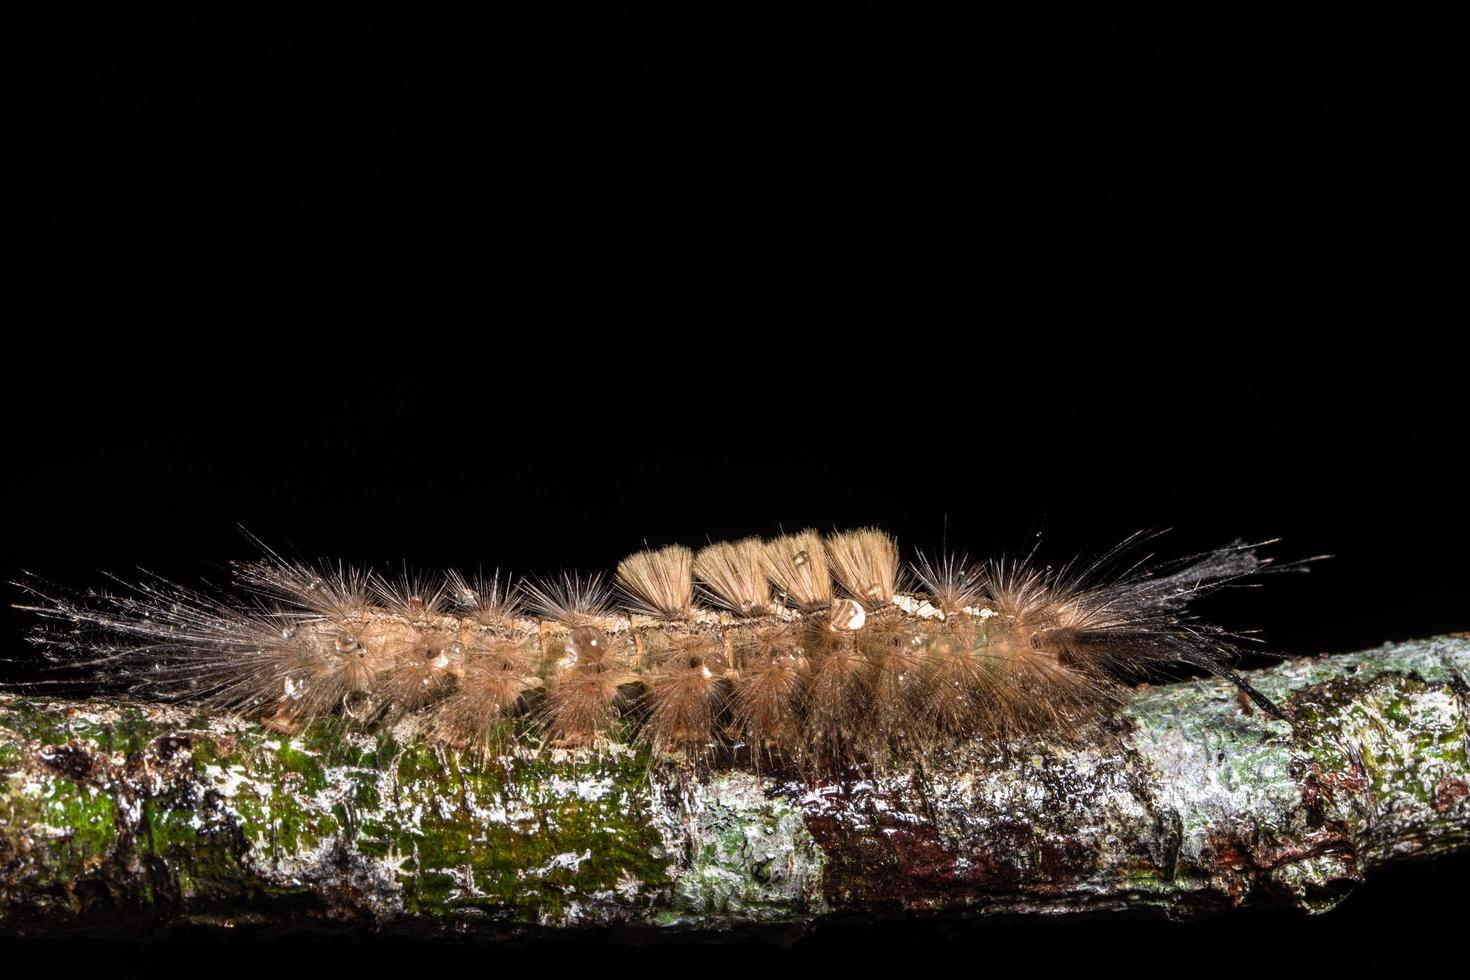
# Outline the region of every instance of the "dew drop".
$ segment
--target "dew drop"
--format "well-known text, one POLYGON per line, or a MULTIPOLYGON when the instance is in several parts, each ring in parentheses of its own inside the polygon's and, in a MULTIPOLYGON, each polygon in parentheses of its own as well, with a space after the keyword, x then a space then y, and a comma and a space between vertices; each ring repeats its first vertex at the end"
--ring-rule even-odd
POLYGON ((355 691, 345 695, 342 701, 343 712, 349 717, 360 722, 368 720, 373 715, 374 705, 373 699, 367 692, 355 691))
POLYGON ((866 623, 866 611, 857 601, 849 599, 842 599, 834 603, 831 610, 830 626, 833 631, 842 632, 855 631, 861 629, 866 623))
POLYGON ((606 638, 602 630, 594 626, 580 626, 570 632, 565 643, 566 652, 574 656, 579 663, 586 664, 600 662, 606 649, 606 638))

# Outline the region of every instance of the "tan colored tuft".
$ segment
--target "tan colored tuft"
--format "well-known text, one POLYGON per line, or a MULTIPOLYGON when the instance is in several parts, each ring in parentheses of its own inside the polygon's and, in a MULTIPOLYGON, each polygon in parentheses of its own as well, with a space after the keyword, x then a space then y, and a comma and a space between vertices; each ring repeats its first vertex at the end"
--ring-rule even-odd
POLYGON ((920 678, 917 722, 929 737, 950 740, 968 737, 988 727, 992 732, 996 726, 983 723, 1004 714, 1004 705, 997 703, 994 692, 1000 677, 1002 665, 999 659, 986 655, 984 635, 972 629, 945 629, 929 637, 920 678))
POLYGON ((584 625, 572 630, 565 639, 565 655, 548 697, 542 721, 554 742, 571 746, 587 745, 606 735, 620 715, 617 702, 619 685, 634 678, 623 669, 621 651, 604 632, 596 626, 584 625))
POLYGON ((547 731, 555 743, 564 746, 586 746, 607 734, 618 715, 615 705, 620 681, 617 675, 599 666, 576 672, 564 677, 548 697, 546 717, 547 731))
POLYGON ((610 589, 604 585, 600 574, 585 579, 574 574, 563 573, 559 578, 535 583, 522 583, 521 587, 533 612, 542 617, 570 627, 580 626, 609 614, 610 589))
POLYGON ((819 633, 813 629, 810 677, 804 689, 807 764, 822 771, 840 765, 851 758, 858 732, 872 721, 870 704, 866 694, 866 684, 872 673, 872 664, 859 648, 851 634, 834 634, 829 631, 819 633))
POLYGON ((896 541, 888 533, 872 528, 830 535, 825 541, 826 551, 834 576, 848 594, 863 603, 873 605, 890 603, 898 589, 899 555, 896 541))
POLYGON ((966 556, 945 552, 933 560, 921 553, 913 567, 915 575, 928 594, 934 606, 947 614, 960 612, 967 608, 977 608, 986 604, 985 576, 982 568, 971 563, 966 556))
POLYGON ((1039 731, 1055 731, 1061 734, 1076 730, 1081 723, 1093 717, 1118 696, 1119 686, 1110 680, 1062 665, 1055 656, 1018 638, 991 645, 994 655, 1001 660, 989 702, 988 733, 1003 737, 1039 731))
POLYGON ((1047 571, 1019 562, 996 561, 991 563, 986 573, 985 591, 994 610, 1019 630, 1043 622, 1050 622, 1059 598, 1059 590, 1053 578, 1047 571))
POLYGON ((923 625, 915 623, 890 606, 874 619, 858 641, 871 670, 867 685, 872 707, 868 720, 874 731, 869 755, 880 754, 890 745, 905 740, 911 741, 922 732, 915 723, 919 697, 924 683, 927 631, 923 625))
POLYGON ((498 754, 514 733, 512 717, 522 696, 540 684, 535 672, 538 655, 526 641, 494 640, 471 646, 465 653, 462 674, 454 690, 435 708, 434 723, 430 729, 432 736, 442 742, 484 756, 498 754))
POLYGON ((468 580, 455 569, 448 573, 446 590, 451 603, 455 608, 471 617, 483 625, 494 627, 510 627, 520 612, 515 594, 501 578, 498 570, 489 576, 479 574, 472 580, 468 580))
POLYGON ((429 574, 409 570, 405 567, 398 576, 391 579, 374 576, 371 582, 373 590, 386 608, 410 621, 423 621, 433 618, 441 612, 446 600, 446 587, 443 580, 429 574))
POLYGON ((814 530, 807 530, 794 534, 780 537, 765 542, 762 553, 762 568, 765 574, 793 605, 802 610, 820 609, 830 605, 832 598, 832 584, 822 540, 814 530))
POLYGON ((445 691, 454 671, 461 666, 464 654, 463 645, 446 634, 411 635, 395 642, 395 663, 380 680, 380 689, 388 706, 395 711, 410 711, 419 709, 445 691))
POLYGON ((919 700, 919 721, 932 737, 950 740, 973 736, 1008 738, 1044 730, 1062 733, 1074 730, 1114 697, 1118 686, 1105 679, 1063 666, 1053 654, 1032 647, 1028 635, 1016 633, 1010 626, 984 627, 961 626, 936 632, 929 642, 919 700))
POLYGON ((639 552, 625 558, 617 567, 617 578, 622 590, 631 601, 635 611, 668 619, 689 619, 693 612, 693 553, 686 547, 674 545, 662 549, 639 552))
POLYGON ((275 639, 258 666, 259 673, 249 682, 234 685, 242 696, 258 684, 261 689, 255 700, 273 712, 278 725, 289 720, 289 727, 297 729, 342 708, 348 699, 366 695, 375 683, 376 673, 373 659, 355 637, 345 631, 337 635, 330 624, 322 631, 288 627, 275 639))
POLYGON ((715 736, 714 725, 716 710, 725 690, 721 678, 723 646, 716 638, 706 635, 690 634, 670 638, 666 647, 657 653, 657 662, 646 677, 647 691, 643 699, 647 712, 640 736, 658 752, 681 749, 697 752, 707 750, 715 736))
POLYGON ((251 592, 333 619, 343 619, 360 615, 367 607, 371 591, 371 575, 365 570, 348 566, 344 563, 320 563, 314 566, 301 561, 288 560, 267 549, 265 558, 235 564, 234 573, 238 582, 251 592))
POLYGON ((798 746, 800 734, 798 710, 803 681, 808 664, 788 627, 778 626, 761 630, 741 644, 738 650, 741 666, 735 685, 732 704, 735 722, 741 732, 750 740, 752 755, 758 766, 763 757, 780 752, 793 752, 798 746))
POLYGON ((770 590, 767 577, 762 567, 763 544, 759 538, 749 538, 736 542, 720 542, 707 547, 698 552, 694 559, 694 571, 718 604, 739 615, 756 616, 766 613, 770 605, 770 590))

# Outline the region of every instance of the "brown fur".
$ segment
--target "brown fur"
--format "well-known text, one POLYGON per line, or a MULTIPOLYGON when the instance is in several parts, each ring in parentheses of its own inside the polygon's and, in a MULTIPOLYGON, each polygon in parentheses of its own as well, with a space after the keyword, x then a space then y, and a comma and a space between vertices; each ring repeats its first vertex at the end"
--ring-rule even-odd
POLYGON ((337 713, 358 724, 425 712, 431 737, 484 755, 499 750, 517 730, 541 734, 554 745, 583 746, 615 736, 630 703, 629 732, 655 752, 701 756, 730 740, 747 742, 757 763, 795 759, 810 771, 829 771, 861 759, 885 762, 970 737, 1007 739, 1039 732, 1061 738, 1111 710, 1124 695, 1124 682, 1173 663, 1198 666, 1232 682, 1268 713, 1277 709, 1230 670, 1232 635, 1191 616, 1190 601, 1265 568, 1251 546, 1235 545, 1172 563, 1117 567, 1121 548, 1090 564, 1053 569, 1024 561, 975 566, 952 556, 916 564, 919 594, 903 594, 896 544, 883 532, 866 529, 821 538, 814 532, 712 545, 695 555, 679 545, 631 556, 619 567, 619 581, 634 607, 618 612, 600 578, 570 576, 521 587, 537 620, 528 620, 500 579, 400 575, 392 580, 268 555, 236 567, 245 597, 191 590, 154 577, 85 599, 52 598, 31 585, 44 625, 37 638, 103 677, 119 677, 137 693, 238 711, 284 732, 337 713), (695 574, 726 613, 701 609, 694 599, 695 574))

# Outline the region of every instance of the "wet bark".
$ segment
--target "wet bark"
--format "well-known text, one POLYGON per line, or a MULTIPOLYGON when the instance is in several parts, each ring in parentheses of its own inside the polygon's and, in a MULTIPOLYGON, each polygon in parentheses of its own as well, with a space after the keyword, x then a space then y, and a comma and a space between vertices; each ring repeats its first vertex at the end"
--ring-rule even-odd
POLYGON ((1459 634, 1339 656, 1296 660, 1247 675, 1291 720, 1273 719, 1243 703, 1226 683, 1213 679, 1142 689, 1118 717, 1063 742, 972 743, 913 764, 812 786, 792 776, 726 768, 700 774, 618 747, 596 754, 556 753, 479 764, 428 745, 404 728, 366 734, 323 725, 289 738, 231 718, 115 701, 65 702, 0 694, 0 933, 152 932, 250 927, 494 938, 585 930, 631 938, 706 931, 792 935, 834 919, 1109 911, 1144 907, 1180 918, 1254 902, 1325 911, 1386 863, 1424 859, 1470 846, 1469 635, 1459 634))

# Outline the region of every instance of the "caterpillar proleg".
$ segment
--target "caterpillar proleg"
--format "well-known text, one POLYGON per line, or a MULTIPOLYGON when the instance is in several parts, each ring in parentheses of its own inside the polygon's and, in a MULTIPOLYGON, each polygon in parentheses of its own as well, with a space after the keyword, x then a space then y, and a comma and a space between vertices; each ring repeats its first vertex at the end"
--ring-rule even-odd
POLYGON ((341 565, 290 560, 272 552, 235 566, 231 589, 198 591, 150 576, 78 599, 22 582, 41 621, 34 636, 53 659, 138 695, 237 712, 286 733, 330 716, 363 726, 417 715, 428 738, 490 756, 515 745, 585 746, 625 738, 689 758, 741 751, 757 766, 786 762, 823 768, 941 749, 959 740, 1067 732, 1110 711, 1131 681, 1180 663, 1227 679, 1262 710, 1280 716, 1279 710, 1231 669, 1239 638, 1190 614, 1194 599, 1268 568, 1255 546, 1239 542, 1185 559, 1117 568, 1142 534, 1091 563, 1052 568, 1025 561, 973 562, 961 555, 919 556, 906 571, 895 539, 878 529, 820 535, 815 530, 689 549, 678 545, 635 553, 618 565, 615 588, 597 576, 511 584, 500 576, 377 575, 341 565))

